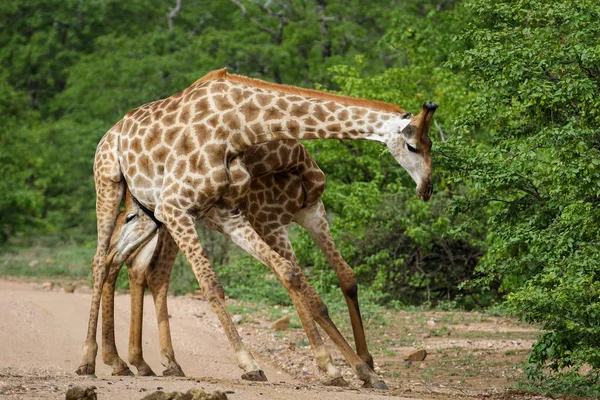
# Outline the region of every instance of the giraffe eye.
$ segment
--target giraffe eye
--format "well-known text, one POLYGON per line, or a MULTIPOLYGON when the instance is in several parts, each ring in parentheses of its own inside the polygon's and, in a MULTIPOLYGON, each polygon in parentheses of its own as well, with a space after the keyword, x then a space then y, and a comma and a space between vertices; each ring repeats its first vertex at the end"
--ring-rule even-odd
POLYGON ((125 222, 128 223, 134 219, 137 215, 138 214, 132 213, 131 214, 127 214, 125 218, 125 222))
POLYGON ((417 148, 414 147, 407 143, 406 144, 407 148, 410 152, 414 153, 418 153, 418 152, 417 148))

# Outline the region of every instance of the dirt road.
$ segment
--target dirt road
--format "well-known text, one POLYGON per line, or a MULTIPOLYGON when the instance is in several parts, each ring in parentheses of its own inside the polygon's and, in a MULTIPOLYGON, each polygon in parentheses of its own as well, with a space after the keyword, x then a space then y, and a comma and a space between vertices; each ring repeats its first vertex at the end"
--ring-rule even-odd
MULTIPOLYGON (((0 398, 13 399, 50 399, 63 398, 71 385, 96 386, 99 399, 139 399, 161 387, 164 391, 184 391, 194 387, 210 391, 218 390, 227 391, 229 399, 320 399, 337 400, 406 398, 394 395, 394 391, 384 392, 352 386, 345 389, 325 387, 315 382, 311 384, 296 380, 286 373, 270 366, 266 360, 259 360, 268 378, 269 383, 254 383, 240 380, 241 371, 237 366, 231 349, 208 303, 183 297, 169 298, 175 353, 188 378, 138 377, 112 377, 109 370, 98 357, 96 370, 97 378, 77 376, 74 372, 80 361, 81 346, 85 337, 91 295, 84 293, 66 293, 56 290, 41 290, 33 284, 0 279, 0 398)), ((145 297, 144 353, 146 360, 159 375, 162 370, 158 355, 158 339, 151 297, 145 297)), ((119 295, 116 300, 116 321, 117 344, 121 357, 126 360, 129 310, 129 296, 119 295)), ((249 331, 243 335, 253 335, 249 331)))

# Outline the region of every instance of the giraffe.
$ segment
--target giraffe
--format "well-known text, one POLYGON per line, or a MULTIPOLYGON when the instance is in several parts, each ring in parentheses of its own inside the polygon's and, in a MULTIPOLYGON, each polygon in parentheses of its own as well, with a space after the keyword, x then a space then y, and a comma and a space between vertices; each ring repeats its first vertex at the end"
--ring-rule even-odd
MULTIPOLYGON (((373 359, 368 350, 359 308, 355 275, 337 249, 329 232, 327 216, 321 199, 325 186, 325 176, 300 142, 286 140, 264 143, 253 147, 239 157, 253 179, 244 200, 240 202, 240 210, 248 219, 251 225, 270 247, 294 264, 299 265, 288 238, 289 226, 293 220, 305 227, 322 250, 337 274, 341 289, 346 299, 358 355, 372 367, 373 359)), ((166 289, 161 299, 157 298, 151 279, 157 276, 168 281, 173 264, 152 263, 152 257, 159 257, 164 248, 153 250, 158 241, 145 238, 154 234, 159 225, 131 201, 127 191, 126 209, 119 214, 111 239, 108 261, 110 270, 106 285, 112 287, 107 296, 112 296, 117 275, 123 261, 127 260, 131 291, 131 322, 129 360, 138 370, 139 375, 154 375, 143 359, 141 345, 142 297, 147 275, 159 317, 159 310, 166 310, 166 289), (132 235, 139 242, 150 241, 143 250, 129 245, 132 235)), ((347 384, 333 363, 314 325, 314 320, 310 319, 310 326, 305 327, 318 365, 328 376, 326 384, 343 386, 347 384)), ((103 332, 108 332, 103 338, 103 347, 113 352, 105 358, 111 366, 116 366, 115 374, 130 374, 130 369, 120 369, 127 365, 119 359, 114 342, 112 309, 105 313, 103 307, 103 332)), ((161 343, 171 344, 167 318, 159 331, 161 343)), ((221 231, 218 217, 212 218, 212 208, 206 217, 207 223, 212 229, 221 231)), ((184 374, 172 356, 166 373, 184 374)), ((161 355, 173 353, 172 347, 161 348, 161 355)), ((103 305, 108 304, 112 307, 112 298, 103 299, 103 305)), ((177 251, 171 240, 172 247, 177 251)))
MULTIPOLYGON (((246 168, 238 168, 239 179, 230 171, 229 165, 236 156, 256 144, 284 139, 327 139, 372 140, 385 144, 399 163, 416 182, 418 195, 426 202, 434 191, 431 176, 431 143, 428 132, 437 104, 428 101, 417 116, 413 116, 394 105, 269 83, 228 73, 223 69, 212 72, 177 94, 139 107, 131 111, 105 134, 97 148, 94 166, 98 239, 97 249, 92 264, 94 284, 87 335, 83 347, 83 360, 76 372, 80 374, 94 373, 97 350, 96 335, 101 292, 107 273, 104 261, 126 182, 133 196, 163 224, 186 257, 205 295, 213 307, 234 350, 238 364, 244 372, 241 378, 251 380, 266 380, 263 371, 243 343, 225 307, 223 291, 201 245, 194 226, 195 219, 202 218, 221 197, 232 181, 243 182, 241 189, 246 191, 250 180, 246 168)), ((318 323, 334 342, 359 378, 368 386, 387 387, 383 381, 364 360, 353 351, 330 318, 326 306, 299 270, 269 247, 252 228, 242 214, 230 211, 221 215, 221 226, 236 244, 269 267, 288 291, 299 315, 306 312, 318 323)))

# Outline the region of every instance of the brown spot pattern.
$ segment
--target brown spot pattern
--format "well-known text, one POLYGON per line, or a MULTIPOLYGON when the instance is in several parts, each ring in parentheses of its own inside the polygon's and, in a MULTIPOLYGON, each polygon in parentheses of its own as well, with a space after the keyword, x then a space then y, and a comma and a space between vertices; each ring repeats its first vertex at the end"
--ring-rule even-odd
POLYGON ((190 107, 189 105, 185 105, 181 110, 179 114, 179 123, 183 124, 187 124, 190 120, 190 107))

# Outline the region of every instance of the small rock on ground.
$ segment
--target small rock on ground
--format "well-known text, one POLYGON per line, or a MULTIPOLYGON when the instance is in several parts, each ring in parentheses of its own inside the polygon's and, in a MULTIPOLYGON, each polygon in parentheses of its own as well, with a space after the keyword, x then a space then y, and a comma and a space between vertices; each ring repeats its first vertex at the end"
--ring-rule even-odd
POLYGON ((273 329, 275 329, 277 331, 284 330, 288 329, 290 323, 290 319, 288 316, 284 316, 277 320, 273 325, 273 329))
POLYGON ((236 314, 232 316, 232 322, 235 324, 239 324, 243 321, 244 317, 242 315, 236 314))
POLYGON ((404 357, 404 360, 417 361, 422 361, 426 359, 427 353, 425 349, 421 349, 412 352, 408 354, 404 357))
POLYGON ((75 386, 67 390, 65 400, 97 400, 96 387, 94 386, 85 387, 79 386, 75 386))
POLYGON ((81 285, 75 289, 75 292, 79 293, 90 294, 93 292, 92 288, 89 288, 91 287, 85 285, 81 285))
POLYGON ((169 392, 157 391, 150 394, 142 398, 141 400, 227 400, 227 395, 220 391, 216 391, 212 393, 207 393, 200 389, 191 389, 186 392, 169 392))

